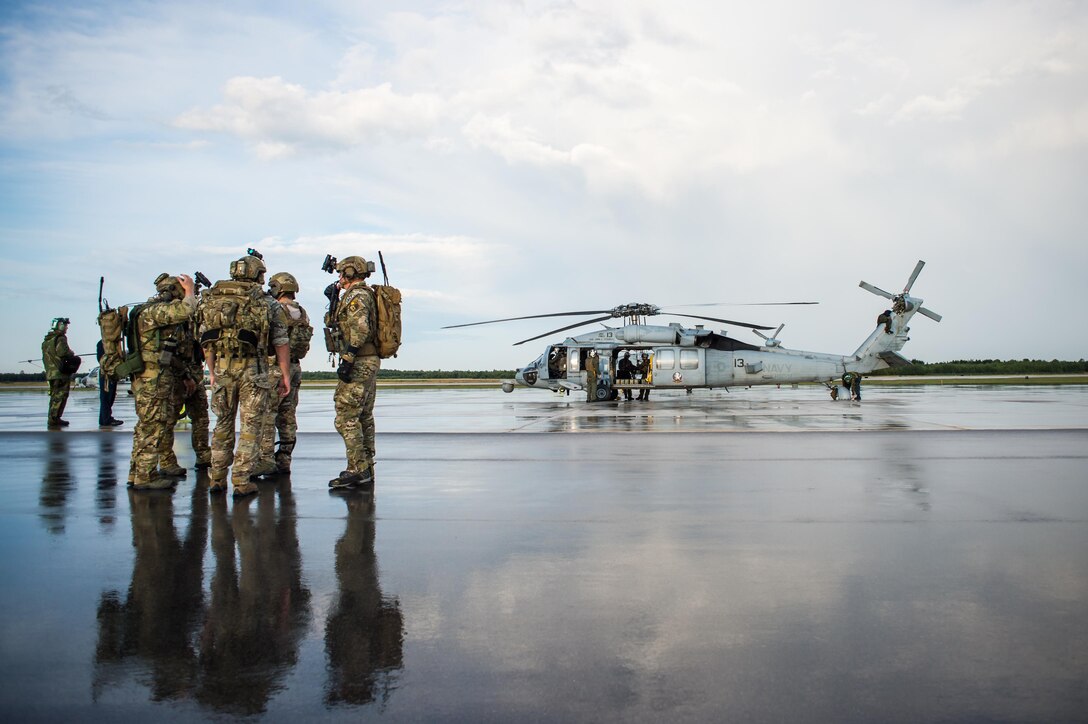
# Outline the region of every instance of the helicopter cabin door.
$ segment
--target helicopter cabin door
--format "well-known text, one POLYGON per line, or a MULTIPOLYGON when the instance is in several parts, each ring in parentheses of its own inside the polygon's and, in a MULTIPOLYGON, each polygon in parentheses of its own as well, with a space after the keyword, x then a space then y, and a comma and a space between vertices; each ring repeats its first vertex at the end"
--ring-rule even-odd
POLYGON ((660 347, 653 351, 653 388, 685 388, 706 386, 705 349, 692 347, 660 347))

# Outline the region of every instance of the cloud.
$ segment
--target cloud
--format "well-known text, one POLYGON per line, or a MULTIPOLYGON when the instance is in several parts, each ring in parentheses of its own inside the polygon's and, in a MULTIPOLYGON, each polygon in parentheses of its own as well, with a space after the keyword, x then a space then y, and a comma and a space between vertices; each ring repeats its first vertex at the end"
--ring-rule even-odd
POLYGON ((224 90, 224 102, 208 110, 191 110, 176 119, 175 124, 182 129, 230 133, 252 143, 268 158, 289 155, 302 146, 334 148, 355 146, 383 137, 425 137, 439 118, 441 100, 430 94, 401 95, 394 92, 390 83, 351 91, 326 91, 311 93, 299 85, 288 83, 278 77, 262 78, 239 77, 229 80, 224 90))

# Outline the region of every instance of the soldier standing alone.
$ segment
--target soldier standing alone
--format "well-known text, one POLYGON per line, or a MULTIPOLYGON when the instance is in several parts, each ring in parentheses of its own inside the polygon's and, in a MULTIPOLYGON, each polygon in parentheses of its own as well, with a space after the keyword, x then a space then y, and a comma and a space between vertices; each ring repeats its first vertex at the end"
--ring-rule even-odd
POLYGON ((377 320, 377 303, 374 290, 365 283, 373 264, 356 255, 341 260, 336 266, 339 277, 338 287, 343 294, 337 305, 335 317, 326 319, 326 327, 338 329, 340 340, 338 375, 339 381, 334 396, 336 414, 335 427, 345 440, 347 468, 329 482, 330 488, 372 487, 374 482, 375 430, 373 413, 380 360, 376 346, 377 320))
POLYGON ((262 287, 266 266, 256 255, 247 255, 231 264, 229 281, 219 281, 203 293, 197 315, 201 342, 211 377, 211 406, 218 419, 213 433, 209 493, 225 492, 227 471, 232 467, 231 480, 236 498, 256 493, 258 488, 250 480, 260 453, 261 420, 269 404, 270 386, 267 352, 270 347, 275 350, 277 365, 280 369, 279 396, 286 396, 290 391, 288 337, 282 314, 273 314, 262 287), (235 456, 235 417, 241 417, 241 429, 235 456))
POLYGON ((74 355, 68 344, 66 334, 69 323, 69 318, 55 318, 52 323, 52 329, 45 335, 42 345, 42 358, 50 395, 47 424, 48 429, 54 430, 66 427, 70 424, 61 418, 69 395, 72 375, 78 368, 79 358, 74 355))

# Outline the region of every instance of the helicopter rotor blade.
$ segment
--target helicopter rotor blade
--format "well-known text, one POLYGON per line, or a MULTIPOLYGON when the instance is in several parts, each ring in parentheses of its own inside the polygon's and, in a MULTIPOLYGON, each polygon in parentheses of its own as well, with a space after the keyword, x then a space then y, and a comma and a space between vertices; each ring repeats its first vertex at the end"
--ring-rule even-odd
POLYGON ((589 320, 581 321, 568 326, 553 330, 517 342, 512 346, 517 346, 527 342, 536 340, 546 336, 594 323, 614 318, 610 312, 604 316, 589 320))
POLYGON ((820 303, 815 301, 796 301, 794 302, 776 302, 754 303, 730 303, 726 302, 710 303, 690 304, 670 305, 666 308, 681 307, 699 307, 722 306, 772 306, 795 305, 815 305, 820 303))
POLYGON ((671 313, 670 311, 669 315, 674 316, 705 320, 718 322, 736 326, 746 327, 755 330, 769 330, 773 327, 759 325, 731 320, 706 316, 671 313))
POLYGON ((919 260, 908 281, 904 289, 904 294, 909 294, 910 290, 925 264, 925 261, 919 260))
POLYGON ((924 307, 919 307, 917 311, 921 314, 930 318, 937 322, 941 321, 943 317, 939 314, 928 309, 924 307))
POLYGON ((890 300, 895 298, 895 295, 894 295, 866 282, 863 281, 859 283, 860 287, 870 292, 888 299, 890 300))
POLYGON ((607 313, 611 316, 610 310, 590 310, 588 311, 577 311, 558 313, 534 315, 483 321, 471 323, 452 325, 441 327, 441 329, 448 329, 466 327, 510 321, 566 316, 581 316, 593 314, 602 314, 607 313))

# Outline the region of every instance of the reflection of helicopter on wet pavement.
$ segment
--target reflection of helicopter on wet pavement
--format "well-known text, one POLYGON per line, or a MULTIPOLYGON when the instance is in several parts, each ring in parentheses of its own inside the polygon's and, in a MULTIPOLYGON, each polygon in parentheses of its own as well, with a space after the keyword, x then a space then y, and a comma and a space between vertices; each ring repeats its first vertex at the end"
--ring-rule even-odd
MULTIPOLYGON (((589 324, 622 318, 625 325, 576 336, 546 347, 541 355, 502 384, 504 392, 511 392, 515 385, 570 391, 585 390, 588 402, 615 399, 623 389, 677 389, 714 388, 808 382, 825 383, 835 399, 851 396, 841 387, 844 374, 864 375, 875 370, 909 365, 910 361, 898 353, 909 339, 909 322, 916 312, 940 322, 941 316, 922 306, 923 300, 908 295, 925 262, 919 261, 901 293, 895 295, 862 281, 860 287, 892 301, 892 307, 879 316, 877 327, 852 355, 841 355, 785 349, 776 337, 785 325, 780 325, 771 337, 760 332, 771 327, 700 315, 670 314, 749 328, 764 340, 761 345, 749 344, 698 325, 691 329, 674 322, 666 326, 645 324, 646 318, 663 312, 659 306, 639 303, 627 304, 610 309, 523 316, 445 327, 450 328, 547 317, 602 315, 519 341, 516 345, 589 324), (619 380, 620 362, 626 354, 629 359, 649 358, 648 372, 619 380)), ((812 304, 808 302, 788 302, 776 304, 812 304)))

